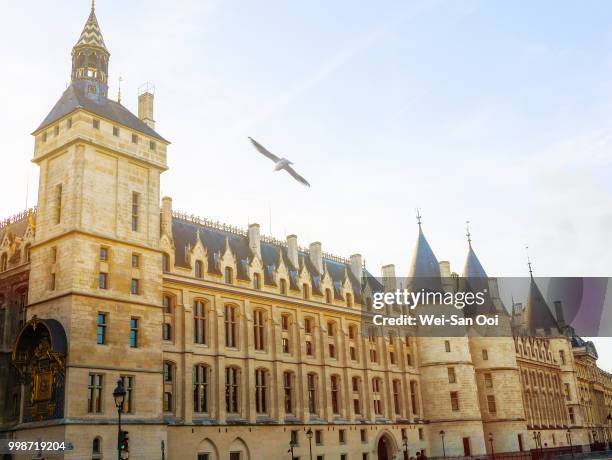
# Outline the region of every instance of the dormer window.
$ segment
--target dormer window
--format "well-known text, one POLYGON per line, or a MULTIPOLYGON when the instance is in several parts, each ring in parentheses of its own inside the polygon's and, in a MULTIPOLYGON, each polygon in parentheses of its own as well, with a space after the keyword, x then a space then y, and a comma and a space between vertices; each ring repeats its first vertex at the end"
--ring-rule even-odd
POLYGON ((233 280, 233 272, 231 267, 226 267, 225 270, 225 282, 228 284, 232 284, 233 280))
POLYGON ((93 119, 92 125, 94 129, 99 129, 100 127, 100 121, 97 119, 93 119))

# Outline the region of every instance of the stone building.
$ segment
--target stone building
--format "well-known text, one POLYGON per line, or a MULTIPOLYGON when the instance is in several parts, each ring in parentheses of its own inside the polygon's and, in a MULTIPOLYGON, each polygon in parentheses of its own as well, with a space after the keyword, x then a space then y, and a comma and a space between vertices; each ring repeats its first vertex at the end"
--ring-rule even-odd
MULTIPOLYGON (((369 311, 373 291, 395 288, 395 267, 383 266, 381 283, 367 271, 359 254, 344 259, 324 252, 319 241, 300 248, 295 234, 281 241, 261 234, 257 223, 245 230, 176 212, 169 197, 160 198, 160 175, 167 170, 167 140, 156 132, 151 91, 139 95, 138 117, 108 97, 108 52, 93 9, 72 52, 72 82, 35 132, 34 162, 40 167, 38 208, 0 223, 0 435, 21 440, 67 440, 75 449, 48 458, 107 459, 116 457, 117 431, 113 389, 120 378, 128 391, 123 420, 130 437, 130 459, 166 459, 177 460, 271 460, 287 458, 292 441, 294 458, 323 460, 389 460, 422 451, 429 456, 458 456, 527 450, 542 442, 551 447, 567 445, 566 428, 571 427, 574 444, 610 439, 608 416, 612 409, 612 377, 596 367, 596 349, 559 325, 533 280, 527 307, 507 312, 469 241, 463 277, 472 286, 485 282, 493 294, 480 314, 500 315, 508 336, 426 337, 406 330, 364 331, 363 312, 369 311)), ((420 226, 409 277, 434 279, 440 290, 453 290, 449 263, 437 260, 420 226)))

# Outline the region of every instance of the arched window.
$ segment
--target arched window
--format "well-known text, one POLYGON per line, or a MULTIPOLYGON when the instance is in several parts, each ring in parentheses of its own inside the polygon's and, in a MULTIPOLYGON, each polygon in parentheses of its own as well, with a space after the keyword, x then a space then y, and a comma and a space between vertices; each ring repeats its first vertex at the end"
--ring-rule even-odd
POLYGON ((209 377, 209 367, 205 365, 195 365, 193 372, 193 392, 194 412, 199 413, 208 413, 209 411, 208 393, 209 377))
POLYGON ((284 399, 285 405, 285 414, 294 414, 294 392, 293 387, 294 377, 292 372, 286 371, 283 374, 284 399))
POLYGON ((268 392, 267 381, 267 374, 268 374, 266 369, 260 368, 255 371, 255 392, 256 412, 259 414, 263 414, 267 413, 268 392))
POLYGON ((226 367, 225 372, 225 382, 226 412, 229 414, 239 414, 239 369, 235 367, 226 367))
POLYGON ((225 333, 225 343, 226 347, 232 348, 236 348, 238 346, 238 342, 237 307, 232 305, 226 305, 224 311, 225 333))
POLYGON ((168 254, 167 253, 163 253, 162 256, 162 268, 164 272, 169 272, 170 270, 170 258, 168 254))
POLYGON ((258 309, 254 311, 254 320, 253 324, 254 338, 254 344, 255 350, 263 351, 265 348, 265 313, 262 309, 258 309))
POLYGON ((233 271, 231 267, 226 267, 225 270, 225 283, 230 284, 234 283, 233 282, 233 271))
POLYGON ((8 261, 7 254, 5 253, 3 253, 0 259, 0 272, 3 272, 7 270, 8 266, 8 261))
POLYGON ((198 278, 202 278, 203 276, 203 265, 202 261, 198 260, 195 263, 195 277, 198 278))
POLYGON ((349 308, 353 306, 353 302, 352 295, 349 293, 347 293, 346 296, 346 304, 349 308))
POLYGON ((326 302, 327 303, 331 304, 333 300, 332 297, 332 293, 331 289, 327 288, 325 292, 326 302))
POLYGON ((333 414, 340 414, 340 379, 338 375, 331 375, 331 390, 332 410, 333 414))
POLYGON ((100 437, 97 437, 93 439, 92 446, 92 460, 101 460, 102 458, 102 441, 100 437))
POLYGON ((253 276, 253 288, 258 290, 261 289, 261 276, 259 273, 255 273, 253 276))
POLYGON ((193 305, 194 325, 194 343, 199 344, 207 344, 207 326, 206 305, 204 301, 200 300, 195 300, 193 305))
POLYGON ((317 375, 314 373, 309 373, 307 376, 308 403, 309 413, 311 414, 317 414, 317 407, 318 409, 317 398, 318 394, 317 387, 317 375))

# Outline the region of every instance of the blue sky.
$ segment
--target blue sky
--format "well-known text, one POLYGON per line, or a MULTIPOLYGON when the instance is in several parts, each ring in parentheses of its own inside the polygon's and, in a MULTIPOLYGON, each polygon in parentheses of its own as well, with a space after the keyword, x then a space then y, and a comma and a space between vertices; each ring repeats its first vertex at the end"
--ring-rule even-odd
MULTIPOLYGON (((475 248, 489 275, 526 276, 524 246, 529 245, 537 276, 609 275, 612 264, 612 35, 610 2, 518 1, 386 2, 328 1, 97 1, 96 11, 110 55, 110 95, 116 96, 118 75, 123 75, 123 104, 135 110, 138 87, 147 80, 156 85, 156 118, 158 131, 173 142, 169 152, 169 171, 162 177, 162 193, 173 196, 175 208, 241 226, 255 221, 278 238, 296 232, 302 245, 319 239, 325 250, 345 256, 362 252, 371 271, 378 274, 382 264, 395 263, 399 275, 406 275, 416 237, 414 208, 421 207, 426 234, 437 256, 461 272, 466 252, 464 221, 471 220, 475 248), (313 188, 303 189, 284 173, 272 173, 271 165, 250 148, 246 136, 252 136, 278 154, 291 158, 313 188)), ((3 217, 23 209, 28 181, 30 204, 36 201, 37 168, 29 163, 33 142, 29 134, 49 111, 69 81, 70 52, 89 13, 89 1, 34 2, 28 7, 3 0, 0 21, 0 89, 3 168, 0 213, 3 217)))

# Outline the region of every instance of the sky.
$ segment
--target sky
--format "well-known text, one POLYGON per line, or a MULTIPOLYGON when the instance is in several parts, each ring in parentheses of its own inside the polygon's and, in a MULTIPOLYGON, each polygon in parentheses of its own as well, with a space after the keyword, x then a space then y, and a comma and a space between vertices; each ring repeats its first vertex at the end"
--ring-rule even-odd
MULTIPOLYGON (((243 227, 258 221, 264 233, 281 238, 295 232, 301 245, 320 240, 325 251, 344 256, 361 252, 371 273, 379 274, 381 265, 394 263, 399 277, 407 273, 417 235, 415 209, 420 207, 425 233, 438 259, 450 261, 452 269, 461 273, 466 254, 465 222, 469 219, 474 247, 489 276, 525 276, 527 272, 525 249, 527 245, 537 276, 610 276, 612 255, 612 3, 604 1, 354 1, 227 1, 97 0, 96 12, 110 56, 110 96, 116 98, 118 78, 122 76, 123 105, 136 112, 138 88, 146 81, 154 83, 156 131, 172 142, 168 156, 169 170, 162 175, 162 194, 172 196, 175 209, 243 227), (255 152, 248 142, 249 135, 280 156, 288 157, 313 186, 307 189, 282 172, 272 172, 272 163, 255 152)), ((70 79, 70 54, 91 9, 88 0, 19 3, 0 0, 0 102, 1 217, 6 217, 36 203, 37 167, 30 162, 34 150, 31 134, 59 98, 70 79)), ((612 371, 612 353, 599 361, 612 371)), ((600 355, 612 342, 599 341, 600 355)))

